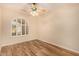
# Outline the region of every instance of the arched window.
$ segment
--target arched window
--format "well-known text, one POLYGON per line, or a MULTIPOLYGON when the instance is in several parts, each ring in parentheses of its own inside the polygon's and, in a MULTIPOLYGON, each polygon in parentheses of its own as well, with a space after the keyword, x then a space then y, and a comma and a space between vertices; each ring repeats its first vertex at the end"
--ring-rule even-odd
POLYGON ((24 19, 20 18, 16 19, 15 18, 12 22, 12 36, 16 36, 19 35, 17 36, 23 35, 27 35, 28 33, 28 25, 24 19))

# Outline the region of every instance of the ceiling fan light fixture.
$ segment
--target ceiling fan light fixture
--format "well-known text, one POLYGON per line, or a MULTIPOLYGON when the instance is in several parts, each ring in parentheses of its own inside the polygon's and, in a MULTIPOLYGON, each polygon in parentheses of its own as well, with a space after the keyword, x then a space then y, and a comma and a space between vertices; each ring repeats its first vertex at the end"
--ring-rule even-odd
POLYGON ((35 11, 34 11, 30 13, 32 16, 38 16, 38 13, 35 11))
POLYGON ((43 8, 39 6, 35 3, 32 3, 32 5, 30 13, 32 16, 38 16, 42 14, 45 14, 46 13, 46 9, 43 8))

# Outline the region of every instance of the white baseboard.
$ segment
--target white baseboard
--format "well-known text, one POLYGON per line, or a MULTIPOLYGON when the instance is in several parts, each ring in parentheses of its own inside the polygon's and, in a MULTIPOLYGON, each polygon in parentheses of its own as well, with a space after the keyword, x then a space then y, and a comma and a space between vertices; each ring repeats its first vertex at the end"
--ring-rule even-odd
POLYGON ((53 45, 57 46, 61 48, 63 48, 70 51, 77 53, 79 53, 79 51, 66 47, 62 45, 58 44, 54 42, 52 43, 48 41, 42 40, 43 41, 53 45))

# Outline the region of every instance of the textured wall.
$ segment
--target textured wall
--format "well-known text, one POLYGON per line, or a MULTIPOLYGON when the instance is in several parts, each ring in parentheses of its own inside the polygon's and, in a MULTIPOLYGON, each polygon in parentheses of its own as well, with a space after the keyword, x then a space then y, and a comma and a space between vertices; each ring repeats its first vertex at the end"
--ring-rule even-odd
POLYGON ((1 7, 0 9, 0 41, 1 39, 1 7))
POLYGON ((64 4, 60 6, 59 5, 59 9, 58 7, 54 10, 52 10, 53 12, 43 19, 41 18, 39 21, 40 26, 39 24, 39 30, 40 32, 39 33, 40 39, 51 43, 54 43, 60 46, 70 49, 74 50, 78 50, 79 52, 79 15, 78 17, 79 13, 79 4, 64 4))
POLYGON ((2 40, 0 41, 2 46, 5 45, 12 44, 16 43, 30 40, 35 39, 37 39, 36 33, 37 35, 36 26, 36 19, 34 18, 30 18, 27 16, 23 14, 21 14, 20 10, 16 9, 18 8, 18 6, 14 8, 12 8, 13 4, 11 7, 9 3, 7 6, 7 3, 6 6, 3 6, 2 10, 3 8, 2 13, 3 13, 2 16, 2 40), (20 36, 12 37, 11 34, 11 21, 17 18, 24 18, 27 23, 28 23, 29 29, 29 34, 25 36, 20 36))

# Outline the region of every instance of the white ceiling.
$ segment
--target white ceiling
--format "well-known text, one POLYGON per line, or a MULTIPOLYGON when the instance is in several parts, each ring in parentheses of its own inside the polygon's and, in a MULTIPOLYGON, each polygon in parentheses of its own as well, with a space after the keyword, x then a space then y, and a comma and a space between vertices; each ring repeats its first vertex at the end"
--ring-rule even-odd
MULTIPOLYGON (((24 9, 27 10, 29 9, 30 6, 31 8, 31 3, 2 3, 4 4, 0 4, 0 6, 6 7, 12 9, 14 9, 20 12, 24 9)), ((52 12, 55 10, 59 10, 57 9, 63 6, 68 4, 66 3, 67 4, 63 3, 38 3, 36 4, 43 8, 46 8, 50 14, 52 12)), ((26 12, 27 12, 28 11, 26 11, 26 12)))
MULTIPOLYGON (((17 8, 30 7, 32 5, 29 3, 7 3, 3 4, 0 4, 1 5, 8 7, 17 8)), ((37 3, 39 6, 44 7, 48 9, 54 8, 53 9, 57 7, 64 5, 62 4, 58 3, 60 4, 56 3, 58 4, 54 3, 37 3)))

